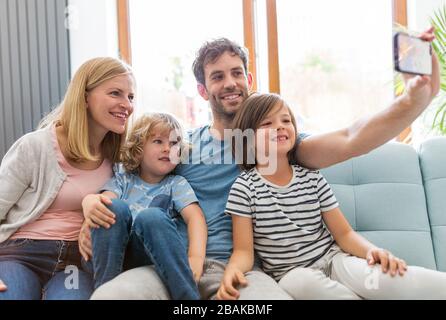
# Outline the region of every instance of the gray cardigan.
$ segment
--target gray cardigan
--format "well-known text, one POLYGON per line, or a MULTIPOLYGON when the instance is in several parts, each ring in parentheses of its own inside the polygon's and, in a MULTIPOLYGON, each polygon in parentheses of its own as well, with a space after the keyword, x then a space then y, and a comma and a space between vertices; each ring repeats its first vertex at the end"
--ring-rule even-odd
POLYGON ((66 178, 66 175, 59 165, 57 160, 57 156, 51 138, 51 126, 46 128, 35 131, 25 135, 16 141, 6 154, 3 159, 0 166, 0 243, 6 240, 17 230, 22 226, 34 220, 47 210, 56 197, 66 178))

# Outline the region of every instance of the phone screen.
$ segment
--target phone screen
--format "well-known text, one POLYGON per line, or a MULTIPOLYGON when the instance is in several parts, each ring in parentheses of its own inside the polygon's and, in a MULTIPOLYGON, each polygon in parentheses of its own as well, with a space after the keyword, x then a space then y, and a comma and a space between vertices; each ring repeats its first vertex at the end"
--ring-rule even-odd
POLYGON ((415 74, 431 75, 432 71, 432 63, 430 43, 409 35, 402 33, 396 33, 396 49, 397 53, 395 64, 397 71, 415 74))

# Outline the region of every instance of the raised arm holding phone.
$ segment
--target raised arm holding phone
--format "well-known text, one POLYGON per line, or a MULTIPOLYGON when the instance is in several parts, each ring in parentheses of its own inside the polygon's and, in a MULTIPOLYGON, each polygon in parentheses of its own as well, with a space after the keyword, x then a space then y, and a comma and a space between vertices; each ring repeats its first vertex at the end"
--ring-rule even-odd
MULTIPOLYGON (((415 120, 426 108, 437 94, 440 87, 439 65, 436 55, 432 54, 432 75, 403 74, 405 85, 405 92, 391 103, 389 107, 371 116, 360 119, 347 128, 322 134, 313 135, 305 139, 300 143, 298 157, 299 164, 309 168, 323 168, 369 152, 397 136, 415 120)), ((419 38, 430 43, 434 40, 433 27, 421 34, 419 38)))

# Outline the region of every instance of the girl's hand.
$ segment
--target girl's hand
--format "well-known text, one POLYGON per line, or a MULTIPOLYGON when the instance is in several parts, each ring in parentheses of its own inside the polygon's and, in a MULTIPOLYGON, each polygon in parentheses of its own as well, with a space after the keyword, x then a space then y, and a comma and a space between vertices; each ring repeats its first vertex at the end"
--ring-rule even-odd
POLYGON ((227 267, 224 273, 224 275, 218 291, 216 297, 219 300, 237 300, 240 295, 239 291, 234 286, 240 285, 245 287, 248 283, 243 273, 239 270, 235 268, 227 267))
POLYGON ((7 287, 1 279, 0 280, 0 292, 3 292, 7 290, 7 287))
POLYGON ((387 273, 388 270, 390 270, 390 274, 392 277, 396 275, 397 270, 402 277, 407 270, 407 265, 405 261, 394 256, 388 251, 380 248, 371 248, 367 253, 366 258, 369 265, 373 265, 380 262, 383 273, 387 273))
POLYGON ((85 197, 82 202, 83 213, 87 224, 90 228, 98 228, 101 226, 107 229, 113 224, 115 223, 115 215, 105 206, 113 204, 110 198, 102 194, 90 194, 85 197))
POLYGON ((191 268, 195 282, 198 284, 203 272, 203 269, 204 259, 203 259, 199 257, 189 257, 189 264, 191 268))

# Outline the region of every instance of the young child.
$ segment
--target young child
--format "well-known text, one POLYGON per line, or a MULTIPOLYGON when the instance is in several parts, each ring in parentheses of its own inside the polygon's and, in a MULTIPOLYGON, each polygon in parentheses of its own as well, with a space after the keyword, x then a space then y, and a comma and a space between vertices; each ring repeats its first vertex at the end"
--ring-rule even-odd
POLYGON ((123 265, 127 269, 153 264, 158 274, 166 285, 172 298, 185 300, 200 299, 197 285, 202 273, 206 247, 207 235, 206 223, 194 192, 187 181, 182 176, 170 175, 178 163, 181 150, 185 145, 182 139, 180 124, 173 116, 162 113, 144 114, 136 121, 123 148, 121 155, 125 172, 116 172, 113 178, 103 187, 100 195, 89 195, 82 200, 85 219, 92 229, 91 233, 93 254, 92 265, 94 274, 95 288, 117 276, 123 269, 123 265), (160 243, 157 235, 160 230, 168 230, 170 243, 160 243), (189 241, 189 248, 187 253, 187 237, 189 241))
POLYGON ((228 199, 226 212, 232 216, 234 250, 227 266, 217 295, 217 299, 238 299, 239 293, 237 286, 248 284, 243 274, 253 268, 254 249, 261 260, 264 271, 275 279, 284 290, 296 299, 359 299, 446 298, 446 274, 416 266, 407 267, 405 262, 383 249, 376 247, 353 230, 343 215, 329 185, 320 173, 293 164, 298 144, 296 122, 291 110, 279 96, 274 94, 253 94, 247 99, 234 120, 234 128, 243 131, 253 129, 255 133, 255 143, 253 148, 243 141, 243 171, 233 185, 228 199), (382 272, 377 272, 379 286, 371 288, 366 280, 376 264, 381 264, 382 272), (248 154, 255 154, 255 161, 248 162, 248 154))

